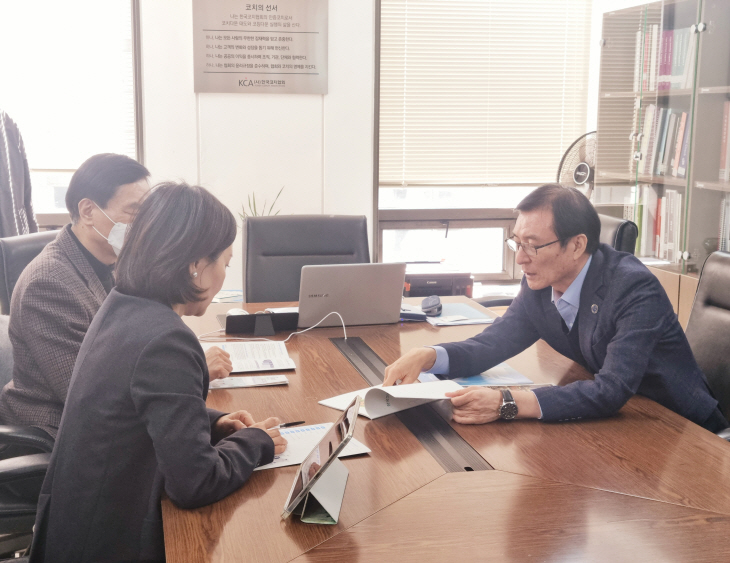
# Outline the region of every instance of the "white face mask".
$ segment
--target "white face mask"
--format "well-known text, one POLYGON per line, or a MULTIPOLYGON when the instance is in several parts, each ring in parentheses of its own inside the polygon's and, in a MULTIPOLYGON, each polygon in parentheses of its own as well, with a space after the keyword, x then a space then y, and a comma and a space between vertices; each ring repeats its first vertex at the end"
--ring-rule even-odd
POLYGON ((97 233, 108 241, 117 256, 120 254, 124 240, 128 225, 124 223, 114 222, 99 206, 95 204, 100 211, 114 224, 107 238, 94 227, 92 227, 97 233))

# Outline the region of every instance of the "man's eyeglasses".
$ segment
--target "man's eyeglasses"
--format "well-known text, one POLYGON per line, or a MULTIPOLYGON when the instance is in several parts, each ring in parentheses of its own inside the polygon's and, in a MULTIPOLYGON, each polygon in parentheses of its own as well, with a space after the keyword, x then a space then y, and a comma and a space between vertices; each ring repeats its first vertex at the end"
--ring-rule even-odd
POLYGON ((521 247, 527 255, 532 257, 537 256, 537 250, 551 245, 561 241, 559 239, 542 245, 536 246, 532 244, 526 243, 520 243, 511 238, 505 240, 509 248, 516 253, 517 253, 521 247))

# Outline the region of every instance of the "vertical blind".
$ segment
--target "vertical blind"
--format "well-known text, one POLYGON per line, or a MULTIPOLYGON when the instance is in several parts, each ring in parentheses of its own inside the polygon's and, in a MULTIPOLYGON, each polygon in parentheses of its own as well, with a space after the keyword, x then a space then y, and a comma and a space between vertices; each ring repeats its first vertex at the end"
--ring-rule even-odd
POLYGON ((38 170, 74 170, 91 155, 103 152, 115 152, 136 158, 136 144, 133 63, 133 32, 130 0, 71 0, 63 2, 56 0, 24 0, 15 2, 3 1, 0 10, 0 105, 17 124, 23 137, 30 168, 38 170))
POLYGON ((381 21, 379 159, 379 179, 382 186, 540 183, 553 181, 564 150, 586 130, 589 43, 592 2, 588 0, 381 0, 381 21))

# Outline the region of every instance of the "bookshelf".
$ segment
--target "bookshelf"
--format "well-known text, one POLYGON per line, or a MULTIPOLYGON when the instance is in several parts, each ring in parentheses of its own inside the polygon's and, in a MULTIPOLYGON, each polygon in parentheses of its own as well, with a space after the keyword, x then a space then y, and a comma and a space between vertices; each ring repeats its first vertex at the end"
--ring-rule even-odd
MULTIPOLYGON (((730 3, 726 0, 664 0, 604 14, 603 21, 594 201, 597 206, 613 206, 615 212, 635 221, 640 229, 636 255, 650 263, 653 271, 688 278, 697 277, 708 254, 718 249, 730 250, 730 3)), ((685 280, 685 288, 694 285, 685 280)))

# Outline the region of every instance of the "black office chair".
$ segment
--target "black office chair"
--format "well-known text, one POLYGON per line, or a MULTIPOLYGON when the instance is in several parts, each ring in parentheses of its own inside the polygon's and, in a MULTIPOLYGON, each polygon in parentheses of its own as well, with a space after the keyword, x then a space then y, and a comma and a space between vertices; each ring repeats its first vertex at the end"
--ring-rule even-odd
MULTIPOLYGON (((54 441, 47 434, 38 428, 21 426, 0 426, 0 556, 24 549, 30 545, 38 500, 40 491, 50 459, 54 441)), ((12 349, 8 336, 8 316, 0 316, 0 386, 4 386, 12 377, 12 349)))
MULTIPOLYGON (((634 254, 638 230, 636 224, 628 220, 600 214, 598 214, 601 224, 600 242, 611 246, 617 250, 634 254)), ((490 298, 488 297, 476 300, 481 306, 488 307, 508 306, 512 303, 512 298, 490 298)))
POLYGON ((631 254, 635 253, 636 240, 638 236, 638 228, 636 224, 631 221, 610 216, 598 214, 601 224, 600 242, 611 246, 615 249, 623 252, 627 252, 631 254))
POLYGON ((291 215, 281 216, 248 217, 244 220, 244 284, 245 300, 250 303, 298 301, 302 266, 306 265, 370 263, 368 244, 366 216, 291 215))
POLYGON ((25 267, 42 251, 45 246, 56 238, 58 231, 48 231, 10 237, 0 238, 0 313, 4 315, 9 314, 11 296, 18 278, 25 267))
MULTIPOLYGON (((695 358, 700 368, 707 378, 710 387, 725 417, 730 421, 730 252, 714 252, 707 258, 702 271, 696 295, 685 332, 695 358)), ((730 441, 730 428, 717 433, 723 438, 730 441)))

